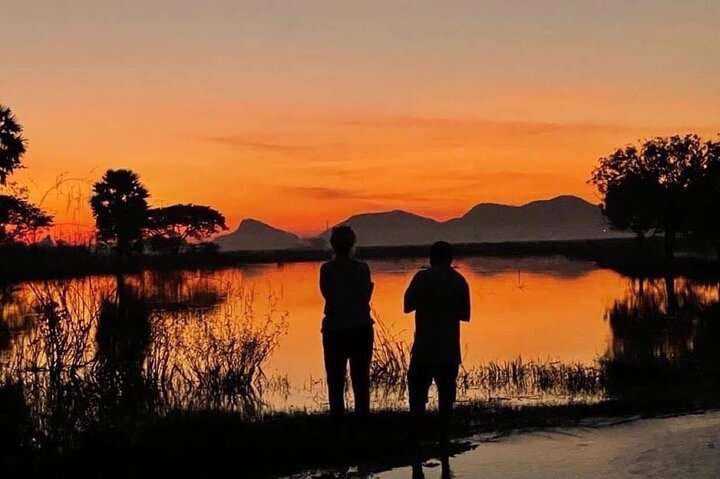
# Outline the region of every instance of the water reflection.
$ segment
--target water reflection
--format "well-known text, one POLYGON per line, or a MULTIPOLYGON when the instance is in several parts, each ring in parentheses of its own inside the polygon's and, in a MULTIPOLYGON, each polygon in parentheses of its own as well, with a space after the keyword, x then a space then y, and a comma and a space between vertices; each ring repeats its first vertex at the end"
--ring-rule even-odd
POLYGON ((144 298, 126 282, 122 276, 118 276, 115 297, 103 299, 100 305, 97 328, 95 335, 97 349, 95 359, 97 363, 95 371, 101 396, 100 405, 112 414, 136 414, 145 412, 152 407, 154 392, 144 376, 143 366, 147 356, 151 341, 150 311, 144 298))
POLYGON ((18 301, 31 304, 26 320, 29 326, 15 338, 6 359, 0 365, 0 384, 4 384, 3 393, 20 388, 23 398, 37 423, 34 427, 52 444, 65 444, 89 424, 108 418, 111 425, 123 418, 137 419, 178 409, 230 410, 255 416, 261 408, 263 389, 273 383, 266 380, 263 367, 284 332, 285 318, 283 313, 271 310, 261 315, 255 313, 254 291, 247 289, 227 290, 230 300, 216 304, 210 313, 205 300, 199 304, 192 299, 199 297, 208 298, 210 293, 196 294, 196 288, 182 286, 189 293, 172 299, 172 308, 159 308, 152 302, 158 297, 157 288, 151 290, 150 299, 143 295, 144 278, 105 277, 31 284, 19 294, 18 301))
MULTIPOLYGON (((166 312, 173 312, 211 310, 227 300, 227 288, 223 289, 223 285, 212 276, 198 272, 192 273, 172 270, 166 271, 161 271, 146 272, 146 273, 128 279, 138 296, 142 297, 152 310, 166 312)), ((226 280, 232 282, 232 277, 226 280)))
MULTIPOLYGON (((49 436, 67 435, 100 416, 160 415, 173 410, 229 410, 254 416, 270 410, 321 409, 326 406, 320 339, 321 298, 317 290, 317 263, 272 265, 207 272, 151 272, 123 277, 97 277, 9 286, 0 291, 0 379, 21 386, 24 401, 49 436)), ((499 260, 465 259, 458 265, 471 284, 475 315, 463 334, 465 368, 460 377, 460 401, 540 401, 591 400, 608 395, 621 396, 653 384, 667 389, 692 379, 707 381, 708 371, 719 371, 718 284, 699 284, 679 278, 626 279, 613 272, 557 258, 499 260)), ((373 305, 378 323, 372 374, 374 408, 404 408, 411 325, 410 318, 400 315, 402 291, 421 261, 371 262, 377 287, 373 305)))
MULTIPOLYGON (((447 451, 443 451, 439 459, 439 465, 441 469, 440 474, 441 479, 454 479, 455 477, 450 466, 450 459, 447 451)), ((418 457, 413 463, 411 467, 412 472, 411 477, 413 479, 425 479, 424 466, 423 461, 418 457)), ((432 462, 426 465, 426 467, 437 467, 438 463, 432 462)))
MULTIPOLYGON (((633 281, 626 295, 614 303, 606 315, 612 331, 612 341, 603 362, 608 393, 614 397, 638 393, 647 394, 649 390, 660 390, 664 393, 691 394, 699 384, 708 380, 715 382, 717 372, 720 366, 720 357, 715 353, 720 336, 720 299, 716 285, 703 284, 667 276, 663 279, 638 279, 633 281)), ((710 390, 714 390, 718 384, 712 384, 710 390)))
POLYGON ((29 306, 20 293, 22 289, 16 284, 0 284, 0 360, 2 359, 3 351, 10 349, 12 337, 25 328, 27 322, 29 306))

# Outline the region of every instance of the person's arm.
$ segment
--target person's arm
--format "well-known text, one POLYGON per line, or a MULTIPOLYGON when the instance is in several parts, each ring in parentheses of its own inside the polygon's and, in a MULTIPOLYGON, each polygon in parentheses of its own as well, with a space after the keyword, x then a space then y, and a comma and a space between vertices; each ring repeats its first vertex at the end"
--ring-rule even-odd
POLYGON ((404 313, 409 314, 417 309, 417 300, 418 278, 418 273, 413 278, 405 293, 404 298, 404 313))
POLYGON ((324 263, 320 269, 320 277, 319 282, 320 290, 322 295, 326 300, 330 294, 330 281, 328 277, 328 272, 327 263, 324 263))
POLYGON ((461 300, 459 314, 459 320, 462 321, 469 322, 471 314, 470 295, 469 286, 467 282, 463 277, 461 295, 461 300))
POLYGON ((366 263, 363 263, 363 284, 365 288, 366 294, 366 298, 367 302, 370 302, 374 288, 374 284, 371 279, 371 273, 369 267, 366 263))

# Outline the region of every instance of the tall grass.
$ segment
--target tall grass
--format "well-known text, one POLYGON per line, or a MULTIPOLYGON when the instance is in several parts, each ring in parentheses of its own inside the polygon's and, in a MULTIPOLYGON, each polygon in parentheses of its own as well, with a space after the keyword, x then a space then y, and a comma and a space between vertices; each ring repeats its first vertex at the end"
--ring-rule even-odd
POLYGON ((375 332, 373 353, 370 372, 371 385, 376 392, 386 398, 393 393, 403 394, 407 383, 407 372, 410 360, 410 345, 397 334, 392 332, 391 327, 384 322, 377 312, 373 311, 375 319, 375 332))
POLYGON ((255 290, 242 287, 228 294, 234 300, 223 303, 211 314, 202 309, 189 314, 157 314, 154 318, 152 348, 147 361, 147 371, 162 388, 162 392, 170 406, 175 408, 236 410, 253 414, 257 413, 262 405, 262 394, 269 382, 263 367, 287 330, 287 312, 278 309, 279 296, 271 292, 268 297, 269 310, 260 318, 255 310, 255 290))
POLYGON ((540 398, 549 396, 573 400, 588 399, 604 395, 603 369, 599 363, 589 365, 581 363, 565 363, 557 361, 524 360, 519 357, 510 361, 488 363, 462 370, 458 378, 458 385, 462 394, 470 395, 473 391, 484 392, 488 399, 519 399, 531 397, 540 398))
MULTIPOLYGON (((461 369, 458 377, 457 384, 460 396, 470 400, 477 399, 495 400, 502 399, 519 399, 531 397, 542 399, 551 396, 556 399, 583 400, 595 399, 604 395, 604 378, 603 363, 599 360, 589 364, 534 360, 527 361, 519 357, 509 361, 493 361, 461 369)), ((392 331, 392 327, 375 314, 376 321, 374 350, 371 366, 371 384, 377 401, 389 406, 394 402, 404 402, 407 385, 407 375, 410 362, 410 344, 401 338, 401 335, 392 331)))
POLYGON ((177 409, 231 411, 254 417, 263 411, 262 392, 268 380, 262 368, 287 328, 287 313, 277 308, 281 297, 274 293, 268 294, 269 309, 262 315, 255 310, 256 297, 253 289, 240 286, 238 290, 228 292, 233 299, 214 309, 201 308, 155 312, 132 291, 116 287, 107 279, 87 278, 72 282, 48 282, 31 287, 32 305, 28 329, 16 338, 8 360, 0 362, 0 382, 17 385, 21 389, 39 435, 51 444, 67 444, 75 434, 96 423, 119 422, 161 415, 177 409))
POLYGON ((37 422, 37 430, 43 435, 61 442, 72 435, 73 431, 90 422, 97 408, 92 399, 97 398, 97 390, 88 379, 94 362, 92 333, 98 320, 99 311, 87 303, 88 296, 75 285, 69 283, 49 282, 31 288, 33 298, 28 319, 29 325, 24 332, 15 339, 9 360, 1 372, 4 381, 20 386, 32 416, 37 422))

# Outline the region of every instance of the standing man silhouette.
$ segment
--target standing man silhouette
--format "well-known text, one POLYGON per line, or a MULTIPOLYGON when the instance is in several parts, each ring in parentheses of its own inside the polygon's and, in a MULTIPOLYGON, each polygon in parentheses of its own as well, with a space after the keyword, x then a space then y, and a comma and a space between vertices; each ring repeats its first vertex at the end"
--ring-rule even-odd
POLYGON ((370 369, 373 347, 373 321, 370 315, 370 302, 373 286, 368 265, 352 258, 351 252, 356 242, 355 232, 348 226, 339 226, 332 229, 330 242, 335 254, 334 258, 320 266, 320 289, 325 300, 324 317, 322 324, 323 347, 328 389, 329 404, 331 416, 338 418, 345 414, 344 390, 347 365, 349 361, 356 415, 365 416, 369 414, 370 398, 370 369))
POLYGON ((408 383, 410 410, 416 432, 419 433, 427 402, 429 387, 434 379, 438 391, 439 411, 443 436, 451 418, 453 406, 456 398, 456 381, 461 360, 460 341, 460 321, 470 321, 470 299, 469 288, 465 278, 452 267, 453 255, 451 246, 446 242, 441 241, 433 244, 430 250, 430 268, 424 269, 415 274, 404 296, 404 313, 415 312, 415 320, 416 326, 408 375, 408 383))

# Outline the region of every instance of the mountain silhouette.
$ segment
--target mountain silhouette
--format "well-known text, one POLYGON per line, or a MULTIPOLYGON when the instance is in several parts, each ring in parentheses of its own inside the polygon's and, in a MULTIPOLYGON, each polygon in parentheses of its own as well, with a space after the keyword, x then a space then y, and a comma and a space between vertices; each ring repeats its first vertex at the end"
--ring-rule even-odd
POLYGON ((444 222, 443 228, 449 241, 458 242, 488 242, 590 239, 618 236, 616 232, 610 232, 607 222, 598 206, 574 196, 560 196, 551 199, 534 201, 520 206, 512 206, 489 203, 483 203, 474 207, 461 217, 444 222))
MULTIPOLYGON (((566 195, 516 206, 492 203, 480 203, 460 217, 441 222, 402 210, 356 214, 339 223, 351 226, 358 235, 358 246, 397 246, 428 245, 440 239, 455 243, 533 241, 596 239, 618 237, 624 234, 609 229, 607 222, 598 206, 580 198, 566 195)), ((319 242, 303 241, 297 236, 257 221, 248 219, 243 221, 236 231, 215 240, 223 250, 266 250, 311 247, 319 242)), ((318 238, 327 241, 331 230, 327 229, 318 238)))
MULTIPOLYGON (((478 204, 461 217, 441 222, 403 211, 396 211, 355 215, 340 223, 351 225, 358 235, 358 246, 413 245, 426 245, 440 239, 456 243, 565 240, 606 238, 620 236, 617 232, 611 231, 598 205, 594 205, 578 197, 565 195, 546 200, 540 200, 517 206, 489 203, 478 204)), ((329 238, 329 230, 321 234, 321 238, 329 238)))
MULTIPOLYGON (((400 210, 395 210, 386 212, 356 214, 338 224, 348 225, 352 227, 358 238, 358 245, 365 246, 377 246, 423 244, 430 244, 440 239, 443 235, 441 223, 429 218, 400 210)), ((328 229, 319 236, 328 241, 332 230, 328 229)))
POLYGON ((281 230, 259 221, 252 219, 246 219, 241 222, 236 230, 226 235, 220 236, 213 241, 219 245, 221 249, 226 251, 239 250, 257 251, 262 250, 295 249, 301 246, 301 240, 297 235, 281 230))

